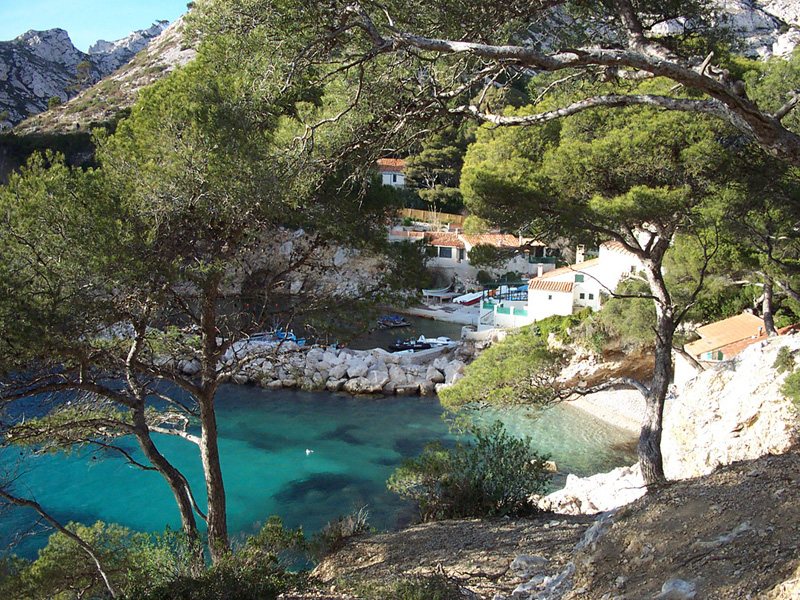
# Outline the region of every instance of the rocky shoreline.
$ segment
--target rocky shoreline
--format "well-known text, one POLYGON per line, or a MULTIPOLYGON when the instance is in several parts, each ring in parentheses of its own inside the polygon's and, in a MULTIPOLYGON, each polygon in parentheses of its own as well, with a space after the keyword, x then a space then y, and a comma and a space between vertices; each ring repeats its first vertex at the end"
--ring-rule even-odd
MULTIPOLYGON (((234 344, 222 358, 222 370, 231 372, 230 381, 239 384, 253 384, 272 390, 298 388, 311 391, 345 392, 355 394, 410 395, 431 395, 463 378, 466 364, 474 354, 474 347, 458 342, 412 353, 391 353, 379 348, 368 350, 355 350, 344 348, 315 346, 307 347, 288 341, 277 343, 252 340, 244 340, 234 344)), ((193 376, 200 372, 201 365, 197 358, 188 358, 176 362, 175 366, 186 375, 193 376)))

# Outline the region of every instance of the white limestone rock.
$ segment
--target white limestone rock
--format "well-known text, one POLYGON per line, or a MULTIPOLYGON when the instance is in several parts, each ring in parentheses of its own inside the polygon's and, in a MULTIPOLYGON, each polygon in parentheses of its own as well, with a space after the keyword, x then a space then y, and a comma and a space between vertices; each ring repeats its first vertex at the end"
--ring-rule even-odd
POLYGON ((430 366, 426 372, 425 378, 435 384, 439 384, 445 382, 445 377, 440 370, 433 366, 430 366))
POLYGON ((396 386, 402 386, 408 384, 408 378, 404 369, 397 365, 392 365, 389 369, 388 373, 391 383, 396 386))
POLYGON ((631 467, 621 467, 607 473, 603 473, 585 478, 580 478, 572 474, 568 475, 565 487, 538 500, 539 509, 550 510, 562 514, 595 514, 608 511, 626 505, 644 495, 646 491, 638 464, 631 467))
POLYGON ((348 377, 352 379, 357 378, 365 378, 369 370, 369 367, 366 361, 362 359, 355 359, 347 364, 349 364, 346 372, 348 377))
POLYGON ((369 370, 366 375, 366 378, 372 386, 371 393, 375 393, 380 392, 385 385, 390 381, 389 373, 384 364, 379 367, 369 370))
POLYGON ((690 382, 673 403, 665 425, 662 443, 666 474, 669 479, 696 477, 710 473, 719 466, 742 460, 752 459, 770 453, 781 453, 790 447, 795 435, 796 412, 791 402, 785 399, 780 390, 787 374, 777 374, 773 367, 778 353, 783 346, 796 354, 800 351, 800 336, 789 335, 775 338, 752 345, 737 356, 706 371, 690 382))
POLYGON ((445 378, 445 383, 451 384, 455 382, 458 376, 463 376, 465 372, 465 365, 462 361, 458 360, 454 360, 448 364, 445 368, 444 372, 445 378))

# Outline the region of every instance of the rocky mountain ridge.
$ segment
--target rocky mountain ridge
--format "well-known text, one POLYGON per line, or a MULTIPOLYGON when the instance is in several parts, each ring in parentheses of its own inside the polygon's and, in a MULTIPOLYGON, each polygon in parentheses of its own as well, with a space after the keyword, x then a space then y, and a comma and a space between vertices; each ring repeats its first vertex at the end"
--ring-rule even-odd
POLYGON ((68 32, 62 29, 52 29, 45 31, 31 30, 10 41, 0 42, 0 112, 6 111, 5 123, 15 124, 32 115, 46 110, 51 98, 57 98, 63 103, 77 95, 81 90, 97 83, 128 62, 166 29, 166 22, 159 22, 145 30, 135 31, 125 38, 114 42, 100 40, 89 48, 88 54, 80 51, 72 44, 68 32))
MULTIPOLYGON (((134 104, 137 91, 168 73, 176 66, 187 63, 194 55, 194 49, 183 47, 181 18, 159 34, 153 29, 137 32, 118 42, 98 41, 86 55, 74 48, 63 30, 52 30, 48 32, 29 32, 11 42, 0 42, 0 113, 8 110, 8 118, 0 127, 15 125, 30 115, 40 114, 23 122, 16 130, 19 134, 64 133, 112 118, 115 113, 134 104), (78 93, 66 89, 76 84, 76 65, 88 59, 93 66, 93 77, 104 79, 78 93), (49 99, 54 96, 70 101, 45 112, 49 99), (16 61, 23 52, 28 59, 21 68, 16 61), (36 52, 19 50, 26 45, 36 47, 36 52), (147 50, 134 58, 134 54, 143 48, 147 50), (16 48, 16 58, 11 51, 10 44, 16 48)), ((749 57, 765 59, 771 56, 788 56, 800 42, 800 0, 712 0, 720 16, 720 25, 730 27, 739 43, 739 51, 749 57)), ((664 32, 683 25, 677 21, 659 25, 664 32)), ((163 22, 153 26, 163 28, 163 22)))

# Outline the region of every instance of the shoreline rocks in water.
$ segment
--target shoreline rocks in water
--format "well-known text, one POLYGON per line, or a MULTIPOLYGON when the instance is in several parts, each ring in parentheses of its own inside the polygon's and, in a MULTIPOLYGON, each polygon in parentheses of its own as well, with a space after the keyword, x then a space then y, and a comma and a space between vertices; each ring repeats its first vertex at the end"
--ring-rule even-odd
MULTIPOLYGON (((362 350, 319 346, 305 347, 289 341, 279 344, 248 340, 244 340, 233 345, 223 357, 221 369, 230 371, 230 381, 241 385, 251 383, 271 390, 294 388, 356 394, 409 395, 431 395, 463 378, 466 363, 471 355, 471 348, 458 342, 413 353, 391 353, 382 349, 362 350)), ((198 359, 179 360, 177 366, 184 374, 192 376, 199 372, 200 366, 198 359)))

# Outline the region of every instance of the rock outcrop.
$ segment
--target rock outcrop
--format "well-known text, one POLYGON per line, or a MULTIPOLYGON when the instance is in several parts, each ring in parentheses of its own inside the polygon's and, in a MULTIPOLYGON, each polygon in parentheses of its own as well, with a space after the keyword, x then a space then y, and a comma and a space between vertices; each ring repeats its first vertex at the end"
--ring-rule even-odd
POLYGON ((114 42, 99 41, 85 53, 75 48, 65 30, 29 31, 10 41, 0 43, 0 111, 7 112, 6 124, 16 124, 31 115, 47 110, 50 99, 54 97, 65 103, 83 89, 95 84, 115 71, 130 60, 163 32, 165 26, 156 23, 150 29, 133 32, 127 38, 114 42), (83 63, 90 67, 80 73, 78 68, 83 63))
POLYGON ((665 427, 662 443, 667 477, 673 479, 693 477, 709 474, 722 465, 786 451, 796 437, 796 411, 792 404, 784 398, 780 390, 787 374, 778 374, 773 366, 781 348, 786 347, 793 352, 800 351, 800 337, 789 334, 753 345, 731 360, 722 363, 696 377, 673 402, 665 427))
MULTIPOLYGON (((794 354, 800 353, 800 336, 789 335, 771 339, 751 346, 735 358, 719 364, 692 380, 678 396, 668 399, 662 444, 666 475, 670 479, 685 479, 710 474, 721 466, 766 455, 785 452, 797 439, 798 418, 796 408, 780 392, 787 373, 778 374, 774 366, 778 354, 784 346, 794 354)), ((638 467, 632 467, 584 478, 569 476, 565 488, 540 499, 540 508, 566 514, 594 514, 624 505, 644 494, 645 489, 638 467)))

